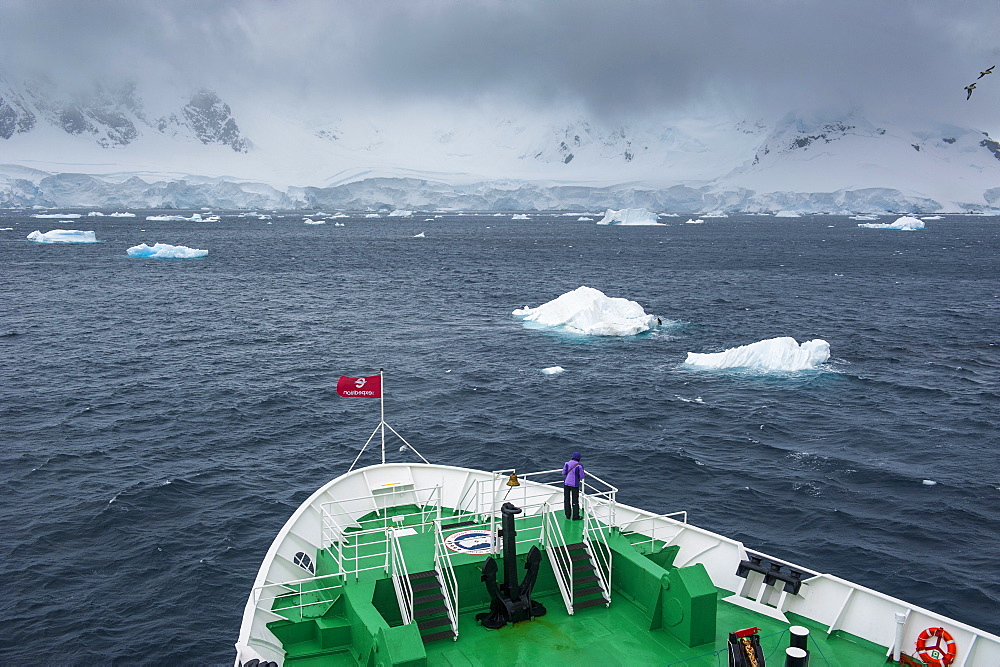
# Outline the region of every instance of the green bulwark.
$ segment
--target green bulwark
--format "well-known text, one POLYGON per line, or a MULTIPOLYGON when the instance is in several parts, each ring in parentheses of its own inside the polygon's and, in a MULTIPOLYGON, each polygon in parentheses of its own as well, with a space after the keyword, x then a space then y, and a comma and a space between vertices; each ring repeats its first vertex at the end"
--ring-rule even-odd
MULTIPOLYGON (((376 666, 559 664, 582 662, 604 665, 683 665, 687 667, 707 667, 725 663, 727 633, 757 625, 764 650, 778 665, 788 644, 787 624, 721 600, 731 592, 716 589, 702 564, 679 568, 672 565, 679 549, 635 535, 625 536, 613 530, 606 533, 613 557, 610 605, 599 599, 579 604, 572 615, 568 614, 547 556, 543 560, 532 598, 546 606, 546 615, 496 630, 483 629, 474 616, 489 609, 489 597, 481 580, 484 555, 454 554, 451 559, 459 591, 458 638, 442 631, 442 618, 403 625, 393 583, 380 567, 358 576, 341 577, 329 552, 320 551, 315 558, 316 578, 275 599, 271 610, 285 618, 267 624, 286 652, 285 666, 353 665, 376 666)), ((838 632, 829 634, 806 619, 795 617, 792 624, 809 626, 819 665, 883 665, 886 649, 838 632)), ((433 533, 418 532, 399 538, 409 573, 433 571, 433 533)), ((407 513, 413 506, 395 508, 360 519, 362 530, 386 525, 386 516, 407 513)), ((567 544, 580 542, 584 523, 558 518, 567 544)), ((518 518, 518 532, 538 527, 539 517, 518 518)), ((523 574, 523 559, 531 544, 518 545, 519 572, 523 574)), ((358 557, 365 558, 365 545, 358 544, 358 557)))
POLYGON ((673 549, 665 554, 661 551, 647 556, 639 553, 628 540, 614 532, 608 542, 614 553, 613 593, 627 597, 650 617, 649 631, 665 631, 690 648, 714 642, 716 636, 718 592, 704 567, 700 564, 678 569, 670 565, 678 550, 673 549))

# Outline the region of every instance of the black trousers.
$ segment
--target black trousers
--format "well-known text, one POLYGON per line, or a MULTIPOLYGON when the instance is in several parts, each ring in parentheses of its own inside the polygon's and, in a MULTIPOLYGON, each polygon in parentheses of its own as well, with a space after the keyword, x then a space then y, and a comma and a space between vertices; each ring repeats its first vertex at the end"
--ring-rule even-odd
POLYGON ((579 487, 574 486, 564 485, 564 506, 565 514, 567 519, 572 519, 580 517, 579 494, 579 487))

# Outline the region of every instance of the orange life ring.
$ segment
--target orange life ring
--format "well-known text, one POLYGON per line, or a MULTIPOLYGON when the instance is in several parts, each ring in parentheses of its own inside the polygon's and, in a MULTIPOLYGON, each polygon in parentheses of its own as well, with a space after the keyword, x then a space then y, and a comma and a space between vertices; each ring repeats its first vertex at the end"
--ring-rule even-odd
POLYGON ((952 664, 957 654, 957 646, 955 640, 943 627, 927 628, 919 634, 916 643, 916 649, 919 657, 926 663, 932 667, 946 667, 952 664))

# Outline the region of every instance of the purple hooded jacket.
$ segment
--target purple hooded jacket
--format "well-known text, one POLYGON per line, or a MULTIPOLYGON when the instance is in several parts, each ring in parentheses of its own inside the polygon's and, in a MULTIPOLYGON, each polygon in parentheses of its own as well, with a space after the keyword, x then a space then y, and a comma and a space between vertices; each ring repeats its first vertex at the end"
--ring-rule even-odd
POLYGON ((579 487, 582 479, 585 477, 584 467, 580 461, 581 456, 579 452, 574 452, 572 458, 564 464, 563 468, 564 482, 565 486, 579 487))

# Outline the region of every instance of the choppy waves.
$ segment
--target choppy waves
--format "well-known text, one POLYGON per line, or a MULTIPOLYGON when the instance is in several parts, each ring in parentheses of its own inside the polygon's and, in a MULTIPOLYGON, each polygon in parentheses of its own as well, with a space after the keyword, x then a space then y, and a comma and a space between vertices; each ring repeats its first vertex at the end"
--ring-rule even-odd
MULTIPOLYGON (((591 470, 620 487, 620 501, 660 512, 689 510, 691 522, 745 541, 749 547, 853 580, 997 633, 1000 592, 993 545, 1000 530, 1000 399, 996 288, 998 237, 989 221, 929 224, 920 234, 878 235, 832 219, 757 220, 731 218, 718 224, 618 229, 533 216, 531 222, 504 227, 491 217, 427 221, 355 219, 346 228, 301 225, 301 214, 258 227, 225 215, 211 227, 94 217, 101 245, 73 247, 0 240, 0 261, 8 271, 0 366, 0 491, 6 500, 0 513, 0 573, 8 595, 0 654, 7 662, 228 662, 252 579, 273 536, 297 505, 322 484, 345 471, 378 419, 377 402, 336 398, 336 377, 386 369, 387 420, 431 461, 489 469, 548 470, 578 450, 591 470), (525 328, 508 313, 583 284, 640 301, 660 316, 684 323, 628 339, 585 339, 525 328), (685 370, 686 352, 784 336, 829 340, 835 356, 823 370, 771 375, 685 370), (134 225, 162 225, 179 244, 211 250, 200 262, 135 262, 123 254, 136 240, 134 225), (426 229, 436 243, 415 247, 411 236, 426 229), (326 234, 338 235, 335 252, 316 242, 326 234), (557 366, 567 371, 547 377, 538 371, 557 366), (239 236, 240 253, 224 251, 239 236)), ((22 228, 33 221, 7 215, 0 222, 22 228)))

